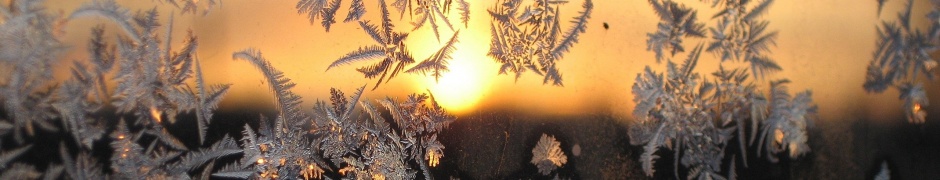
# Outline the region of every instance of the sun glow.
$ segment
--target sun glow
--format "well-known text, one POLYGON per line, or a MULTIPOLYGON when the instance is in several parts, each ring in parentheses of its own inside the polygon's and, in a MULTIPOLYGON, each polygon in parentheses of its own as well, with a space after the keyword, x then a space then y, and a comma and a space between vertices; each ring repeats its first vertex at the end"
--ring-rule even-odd
MULTIPOLYGON (((442 106, 448 112, 454 114, 463 114, 468 113, 475 109, 485 96, 490 92, 491 86, 497 75, 498 65, 488 56, 490 35, 487 29, 470 31, 465 29, 459 32, 458 41, 455 45, 455 50, 448 61, 447 67, 449 71, 442 73, 441 77, 437 79, 429 74, 415 76, 421 78, 415 79, 415 92, 422 92, 429 90, 433 95, 438 104, 442 106)), ((432 32, 426 27, 424 31, 416 34, 425 34, 425 36, 408 37, 414 48, 412 52, 419 62, 441 48, 446 43, 447 38, 441 39, 442 41, 435 40, 432 32)), ((439 37, 452 37, 452 33, 442 33, 439 37)))
POLYGON ((483 96, 489 89, 490 78, 483 63, 481 62, 475 62, 471 59, 457 58, 462 56, 454 55, 455 59, 451 60, 449 66, 450 71, 446 73, 437 81, 432 77, 427 77, 424 83, 434 96, 436 101, 449 112, 456 113, 463 113, 473 109, 483 96))

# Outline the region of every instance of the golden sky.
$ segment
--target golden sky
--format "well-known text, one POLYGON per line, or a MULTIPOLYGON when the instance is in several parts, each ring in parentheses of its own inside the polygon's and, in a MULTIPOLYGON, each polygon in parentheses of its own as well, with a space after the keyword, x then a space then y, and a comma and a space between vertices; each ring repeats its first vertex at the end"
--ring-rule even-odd
MULTIPOLYGON (((371 99, 389 96, 404 99, 407 94, 431 90, 443 106, 459 113, 471 112, 480 109, 508 109, 552 115, 611 112, 626 119, 632 119, 633 99, 631 88, 635 78, 647 64, 660 71, 664 65, 656 64, 653 53, 646 51, 646 33, 654 31, 658 20, 646 0, 596 0, 587 31, 558 65, 564 77, 565 87, 542 85, 541 77, 528 73, 516 82, 512 75, 497 76, 499 64, 488 57, 490 18, 485 10, 493 6, 495 0, 471 1, 471 18, 467 29, 453 18, 455 30, 460 30, 459 42, 448 73, 438 83, 431 77, 414 74, 402 74, 374 91, 366 91, 364 96, 371 99), (609 23, 610 29, 603 29, 602 23, 609 23)), ((234 84, 222 107, 250 107, 272 103, 273 96, 260 73, 247 62, 232 60, 231 53, 250 47, 258 48, 273 65, 296 83, 294 92, 304 97, 306 108, 318 99, 327 99, 330 86, 349 92, 363 85, 370 89, 376 80, 365 79, 354 69, 372 62, 357 63, 324 71, 330 63, 348 52, 373 43, 356 23, 336 23, 327 34, 319 23, 311 24, 305 15, 297 14, 295 0, 224 0, 206 16, 179 13, 179 9, 155 1, 137 0, 118 0, 133 11, 158 7, 164 21, 175 11, 174 36, 178 48, 187 29, 192 29, 199 38, 198 54, 207 82, 234 84)), ((862 88, 866 68, 875 44, 875 26, 882 19, 892 21, 904 2, 898 0, 888 1, 881 19, 876 15, 876 2, 851 0, 809 1, 777 0, 764 18, 771 22, 770 28, 779 31, 778 46, 772 50, 773 56, 784 70, 768 77, 772 79, 787 78, 791 80, 790 89, 792 93, 811 88, 824 120, 836 120, 863 117, 892 120, 902 117, 897 91, 892 89, 882 94, 867 94, 862 88)), ((71 21, 65 30, 68 34, 64 41, 73 48, 63 56, 63 60, 85 59, 88 54, 84 51, 91 25, 104 24, 110 28, 108 38, 119 32, 114 24, 102 18, 86 17, 71 21)), ((435 39, 429 25, 411 33, 407 41, 415 58, 420 61, 444 44, 453 32, 441 27, 441 43, 435 39)), ((81 4, 91 0, 54 0, 47 2, 50 10, 70 13, 81 4)), ((571 26, 566 21, 578 14, 582 0, 573 0, 561 10, 564 29, 571 26)), ((679 0, 699 9, 699 21, 707 21, 713 12, 698 0, 679 0)), ((717 60, 710 55, 704 55, 698 72, 709 75, 717 65, 717 60)), ((367 11, 364 20, 379 21, 377 1, 366 1, 367 11)), ((926 1, 919 1, 915 22, 926 22, 922 18, 927 6, 926 1)), ((400 31, 409 31, 412 27, 407 16, 395 24, 400 31)), ((348 1, 338 11, 338 21, 345 17, 348 1)), ((689 48, 701 40, 685 40, 689 48)), ((936 93, 936 86, 927 86, 927 91, 936 93)), ((761 83, 764 93, 769 88, 766 81, 761 83)), ((397 10, 391 10, 393 17, 398 18, 397 10)), ((67 76, 66 72, 56 76, 67 76)), ((930 97, 940 97, 934 93, 930 97)))

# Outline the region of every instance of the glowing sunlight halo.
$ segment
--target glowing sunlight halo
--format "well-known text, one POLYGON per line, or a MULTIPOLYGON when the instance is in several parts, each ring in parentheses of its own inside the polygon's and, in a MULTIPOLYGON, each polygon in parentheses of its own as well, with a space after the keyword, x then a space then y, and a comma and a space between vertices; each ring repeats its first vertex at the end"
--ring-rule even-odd
MULTIPOLYGON (((449 112, 455 114, 463 114, 468 113, 475 109, 485 95, 489 93, 491 86, 497 75, 498 66, 493 61, 487 54, 489 50, 489 30, 470 31, 465 30, 460 32, 455 50, 451 56, 447 66, 449 71, 443 73, 437 82, 434 77, 428 74, 416 80, 417 92, 428 90, 434 95, 436 101, 449 112)), ((429 30, 424 37, 429 39, 412 41, 417 49, 433 49, 434 51, 428 51, 426 55, 416 55, 416 57, 426 57, 438 49, 444 44, 433 39, 429 30)), ((451 37, 452 34, 446 33, 439 37, 451 37)))
POLYGON ((448 111, 454 113, 464 113, 473 109, 476 104, 480 101, 483 95, 489 88, 490 84, 487 72, 482 62, 475 62, 470 59, 456 58, 461 56, 454 54, 455 59, 450 60, 448 68, 451 70, 443 75, 436 83, 434 77, 426 77, 425 84, 434 96, 437 102, 448 111))

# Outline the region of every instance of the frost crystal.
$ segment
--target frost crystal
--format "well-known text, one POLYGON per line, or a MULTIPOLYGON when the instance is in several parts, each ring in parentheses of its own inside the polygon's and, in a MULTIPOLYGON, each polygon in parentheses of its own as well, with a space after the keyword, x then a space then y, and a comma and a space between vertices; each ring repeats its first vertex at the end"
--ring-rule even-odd
POLYGON ((560 143, 552 136, 543 133, 540 139, 536 146, 532 150, 533 156, 530 162, 538 167, 540 174, 547 175, 553 171, 558 167, 560 167, 567 163, 567 157, 564 153, 560 147, 560 143))

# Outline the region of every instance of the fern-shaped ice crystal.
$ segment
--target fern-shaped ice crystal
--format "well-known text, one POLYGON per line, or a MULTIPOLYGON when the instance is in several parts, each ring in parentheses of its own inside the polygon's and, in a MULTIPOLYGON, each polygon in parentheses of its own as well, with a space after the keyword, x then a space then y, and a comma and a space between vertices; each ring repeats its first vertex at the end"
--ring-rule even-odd
POLYGON ((46 11, 41 0, 16 0, 0 3, 0 10, 3 14, 0 18, 0 41, 4 42, 0 49, 0 77, 4 78, 0 83, 0 100, 7 119, 11 121, 14 138, 18 143, 24 143, 24 136, 34 136, 38 130, 54 131, 58 130, 51 121, 56 116, 51 105, 55 88, 52 83, 52 68, 58 58, 58 54, 64 51, 64 45, 59 42, 61 26, 64 20, 60 17, 46 11))
POLYGON ((394 32, 394 26, 389 16, 388 8, 385 6, 384 1, 380 1, 382 16, 382 20, 378 26, 372 24, 368 21, 359 21, 361 28, 378 44, 369 46, 361 47, 357 50, 346 54, 333 62, 326 68, 329 70, 336 67, 363 61, 375 59, 381 59, 380 61, 372 65, 360 67, 356 69, 368 79, 379 78, 372 90, 376 90, 381 83, 386 83, 403 71, 410 73, 429 73, 437 79, 444 75, 441 74, 448 71, 447 64, 447 60, 452 59, 451 55, 455 49, 454 45, 457 41, 459 32, 456 32, 451 38, 442 48, 420 63, 413 67, 406 69, 409 64, 416 62, 403 41, 408 37, 408 33, 404 33, 394 32))
POLYGON ((586 32, 587 22, 593 9, 593 4, 591 0, 585 0, 582 6, 583 10, 571 21, 573 27, 562 30, 559 6, 568 1, 538 0, 533 2, 513 1, 498 1, 496 7, 488 10, 493 20, 491 27, 492 35, 489 56, 502 65, 498 74, 514 73, 517 80, 526 71, 530 70, 543 77, 543 84, 551 83, 557 86, 563 86, 562 76, 557 66, 557 61, 562 59, 563 55, 570 50, 572 46, 578 42, 579 35, 586 32))
POLYGON ((564 153, 560 147, 561 143, 556 140, 555 137, 546 134, 542 134, 542 135, 536 146, 532 150, 533 156, 530 163, 537 166, 541 174, 547 175, 553 171, 557 168, 563 166, 567 161, 567 157, 564 153))
POLYGON ((902 94, 900 98, 905 101, 903 109, 909 122, 916 124, 923 123, 927 113, 921 109, 927 105, 927 97, 923 93, 918 80, 921 75, 932 81, 934 77, 934 72, 938 62, 930 55, 938 50, 937 41, 940 37, 940 27, 937 23, 937 17, 940 17, 940 4, 935 3, 932 10, 927 16, 930 21, 926 31, 915 27, 911 24, 913 7, 913 0, 908 0, 903 10, 898 13, 896 21, 889 22, 885 21, 879 24, 875 52, 867 68, 864 89, 870 93, 882 93, 890 87, 896 87, 902 94))

